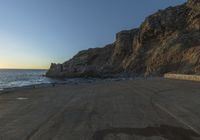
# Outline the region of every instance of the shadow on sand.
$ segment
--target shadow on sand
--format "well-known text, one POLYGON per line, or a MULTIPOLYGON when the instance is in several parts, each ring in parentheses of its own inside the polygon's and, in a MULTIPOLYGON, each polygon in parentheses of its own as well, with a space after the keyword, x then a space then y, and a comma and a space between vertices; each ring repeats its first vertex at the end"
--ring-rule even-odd
POLYGON ((192 140, 192 137, 200 137, 200 135, 193 131, 189 129, 186 129, 178 127, 171 126, 165 125, 161 125, 157 127, 135 128, 113 128, 96 131, 93 136, 93 139, 96 140, 103 140, 105 136, 109 135, 110 134, 115 135, 119 134, 132 135, 130 136, 134 135, 146 137, 158 136, 171 140, 192 140))

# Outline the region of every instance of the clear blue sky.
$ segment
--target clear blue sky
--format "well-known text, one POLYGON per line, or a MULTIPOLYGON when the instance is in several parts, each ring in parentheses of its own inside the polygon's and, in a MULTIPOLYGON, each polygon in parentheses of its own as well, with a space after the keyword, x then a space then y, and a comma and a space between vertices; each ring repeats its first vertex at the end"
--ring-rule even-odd
POLYGON ((80 50, 95 47, 101 47, 114 41, 115 37, 115 33, 121 30, 134 28, 139 26, 139 24, 143 21, 145 17, 155 12, 160 9, 179 4, 184 2, 187 0, 0 0, 0 68, 48 68, 51 62, 59 62, 61 63, 70 58, 80 50))

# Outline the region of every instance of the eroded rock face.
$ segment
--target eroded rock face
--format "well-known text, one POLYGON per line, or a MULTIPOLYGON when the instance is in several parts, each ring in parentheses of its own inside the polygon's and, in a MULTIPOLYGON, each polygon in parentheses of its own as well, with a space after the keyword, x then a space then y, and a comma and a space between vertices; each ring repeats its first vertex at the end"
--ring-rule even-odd
POLYGON ((188 2, 182 5, 174 7, 170 7, 164 10, 160 10, 154 14, 146 18, 142 25, 137 29, 128 30, 117 33, 115 42, 103 48, 99 48, 86 50, 80 52, 71 59, 63 64, 53 64, 47 74, 47 76, 62 76, 66 77, 95 76, 110 76, 127 73, 127 74, 134 75, 151 76, 149 75, 158 76, 168 72, 179 73, 185 73, 200 74, 200 0, 188 0, 188 2))
POLYGON ((61 77, 62 75, 61 74, 63 70, 63 65, 62 64, 58 64, 52 63, 49 70, 46 74, 47 75, 50 77, 61 77))
POLYGON ((200 6, 200 1, 198 0, 188 0, 187 5, 191 8, 195 8, 196 10, 200 10, 200 9, 198 9, 200 6))
POLYGON ((112 63, 117 63, 117 64, 121 63, 121 60, 128 55, 130 55, 132 52, 132 45, 135 34, 136 36, 138 32, 138 29, 134 29, 132 30, 122 31, 116 34, 115 48, 113 54, 112 59, 112 63))
MULTIPOLYGON (((54 77, 99 77, 104 74, 104 71, 106 72, 105 74, 108 73, 108 70, 107 66, 110 65, 111 61, 112 53, 113 55, 114 44, 110 44, 102 48, 97 48, 81 51, 71 59, 68 61, 62 64, 62 69, 60 69, 60 64, 57 65, 53 64, 51 65, 50 69, 47 73, 47 76, 54 77)), ((114 72, 110 70, 109 70, 110 72, 114 72)))
POLYGON ((189 29, 191 29, 200 31, 200 1, 198 0, 188 0, 187 6, 190 10, 189 9, 188 19, 188 21, 187 19, 189 25, 189 29))

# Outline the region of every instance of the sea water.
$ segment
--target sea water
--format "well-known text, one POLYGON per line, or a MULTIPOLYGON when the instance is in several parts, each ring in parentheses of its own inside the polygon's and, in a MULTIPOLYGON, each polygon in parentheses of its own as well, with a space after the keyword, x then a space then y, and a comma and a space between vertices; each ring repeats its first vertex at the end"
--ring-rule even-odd
POLYGON ((6 89, 9 88, 20 87, 34 85, 40 84, 51 83, 53 82, 53 80, 44 76, 46 72, 46 70, 25 70, 7 69, 0 69, 0 90, 6 89))

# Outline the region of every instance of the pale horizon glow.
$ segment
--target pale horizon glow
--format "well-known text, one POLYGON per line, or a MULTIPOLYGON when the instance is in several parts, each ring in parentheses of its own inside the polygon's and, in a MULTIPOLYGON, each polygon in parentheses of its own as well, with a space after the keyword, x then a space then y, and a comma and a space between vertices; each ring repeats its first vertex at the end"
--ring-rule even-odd
POLYGON ((0 69, 48 69, 51 63, 62 63, 74 56, 79 51, 85 49, 97 47, 102 47, 114 41, 116 33, 122 30, 132 29, 138 27, 143 22, 146 17, 160 9, 163 9, 172 6, 184 3, 186 0, 130 0, 78 0, 4 0, 0 0, 0 69))
POLYGON ((8 35, 10 34, 4 33, 0 33, 0 44, 1 48, 0 55, 0 69, 48 69, 49 67, 49 65, 42 63, 40 62, 44 62, 40 60, 44 59, 42 57, 43 54, 39 54, 39 50, 38 52, 33 49, 35 47, 26 47, 28 46, 32 46, 18 37, 15 36, 15 37, 8 35), (20 49, 17 48, 21 47, 20 48, 20 49))

